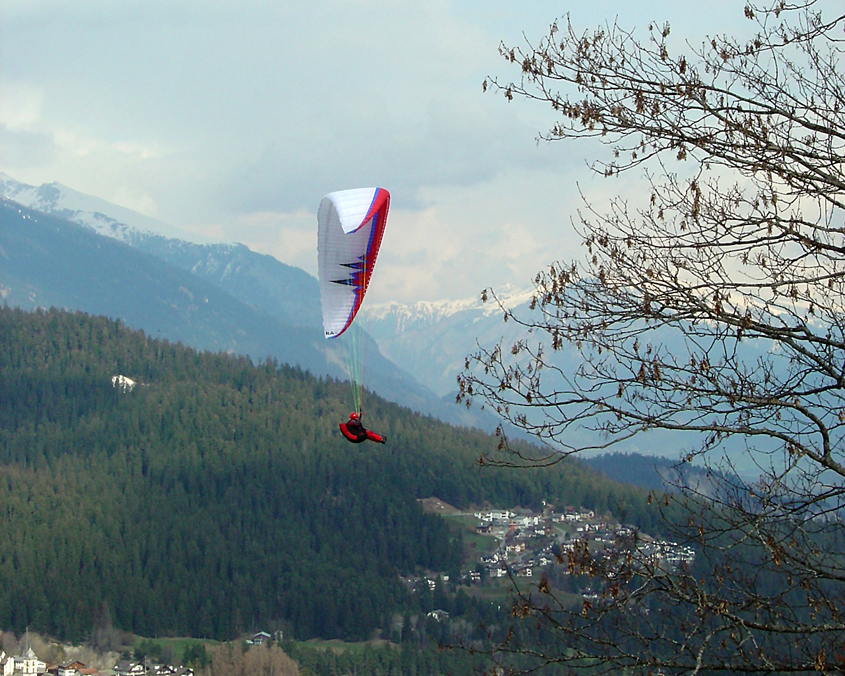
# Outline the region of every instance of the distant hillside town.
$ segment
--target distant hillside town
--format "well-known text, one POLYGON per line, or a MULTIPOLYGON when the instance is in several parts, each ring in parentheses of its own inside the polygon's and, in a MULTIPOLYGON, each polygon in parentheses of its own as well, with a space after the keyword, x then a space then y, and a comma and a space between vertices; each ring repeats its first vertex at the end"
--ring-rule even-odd
MULTIPOLYGON (((696 557, 693 547, 659 539, 637 531, 633 527, 615 521, 611 515, 597 516, 593 510, 581 507, 565 506, 560 512, 548 506, 541 512, 512 508, 472 512, 475 533, 492 537, 493 545, 481 555, 475 568, 468 570, 460 582, 472 584, 509 576, 522 577, 533 577, 550 568, 552 564, 565 562, 567 553, 573 550, 578 542, 585 543, 596 556, 625 547, 635 547, 638 560, 672 568, 682 565, 691 565, 696 557)), ((421 578, 407 578, 403 581, 414 589, 421 585, 434 590, 438 581, 430 576, 421 578)), ((568 574, 567 566, 560 566, 562 574, 568 574)), ((441 582, 449 582, 448 576, 440 575, 441 582)))
POLYGON ((146 662, 122 660, 117 663, 112 670, 102 672, 77 660, 59 664, 50 664, 38 658, 32 648, 28 646, 21 655, 11 656, 0 650, 0 675, 5 676, 37 676, 43 674, 48 674, 52 676, 90 676, 96 674, 107 674, 117 676, 194 676, 194 671, 188 667, 180 666, 145 664, 146 662))

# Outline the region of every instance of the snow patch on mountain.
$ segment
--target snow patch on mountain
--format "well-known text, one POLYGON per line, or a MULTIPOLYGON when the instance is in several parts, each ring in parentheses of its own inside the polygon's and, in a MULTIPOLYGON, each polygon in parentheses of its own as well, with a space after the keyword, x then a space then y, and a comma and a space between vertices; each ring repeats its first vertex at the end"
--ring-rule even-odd
POLYGON ((181 230, 171 225, 121 206, 113 204, 99 198, 81 193, 59 183, 52 183, 34 186, 19 182, 4 173, 0 173, 0 195, 29 208, 47 213, 85 226, 101 234, 131 244, 136 237, 153 236, 182 240, 199 244, 214 243, 211 239, 181 230))
MULTIPOLYGON (((491 297, 484 303, 480 297, 468 299, 432 301, 420 301, 409 304, 391 302, 362 307, 361 311, 367 321, 384 321, 392 318, 398 331, 423 328, 435 325, 450 317, 464 313, 477 315, 478 320, 501 314, 501 308, 491 297)), ((505 309, 510 309, 529 302, 535 290, 517 290, 511 287, 507 287, 496 294, 505 309)))

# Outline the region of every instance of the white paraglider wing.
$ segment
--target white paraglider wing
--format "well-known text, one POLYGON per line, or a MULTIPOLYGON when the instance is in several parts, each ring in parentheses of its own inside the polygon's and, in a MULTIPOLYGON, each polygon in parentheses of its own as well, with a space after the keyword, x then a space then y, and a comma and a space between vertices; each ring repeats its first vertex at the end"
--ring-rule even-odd
POLYGON ((382 188, 362 188, 331 193, 322 199, 318 213, 318 264, 324 329, 326 338, 333 338, 342 334, 351 324, 360 307, 367 289, 386 225, 390 197, 388 191, 382 188))

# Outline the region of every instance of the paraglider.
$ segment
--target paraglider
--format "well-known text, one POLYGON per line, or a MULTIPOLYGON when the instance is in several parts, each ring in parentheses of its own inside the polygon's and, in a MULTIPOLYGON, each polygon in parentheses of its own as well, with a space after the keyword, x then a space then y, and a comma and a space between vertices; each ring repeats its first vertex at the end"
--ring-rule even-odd
MULTIPOLYGON (((361 306, 369 284, 386 226, 390 195, 384 188, 372 187, 330 193, 322 199, 318 212, 318 267, 324 330, 326 339, 336 339, 349 330, 361 306)), ((361 425, 362 399, 363 338, 358 331, 352 330, 349 348, 349 372, 355 409, 347 422, 339 426, 345 438, 354 443, 371 440, 384 444, 384 437, 368 431, 361 425)))
POLYGON ((339 424, 341 432, 346 439, 353 443, 360 443, 368 440, 383 444, 387 442, 385 437, 366 429, 361 421, 359 415, 355 412, 351 412, 348 422, 339 424))

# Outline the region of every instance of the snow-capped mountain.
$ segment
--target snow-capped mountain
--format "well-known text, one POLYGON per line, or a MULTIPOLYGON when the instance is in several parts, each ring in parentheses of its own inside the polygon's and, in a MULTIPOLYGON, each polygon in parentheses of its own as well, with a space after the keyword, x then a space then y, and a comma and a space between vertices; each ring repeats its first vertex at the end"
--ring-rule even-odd
MULTIPOLYGON (((364 309, 368 318, 373 321, 383 321, 390 318, 395 322, 397 331, 416 330, 433 326, 453 316, 469 312, 474 313, 480 318, 494 316, 501 317, 501 309, 492 299, 485 303, 479 297, 455 300, 424 301, 408 304, 393 302, 377 304, 364 309)), ((505 308, 510 309, 529 302, 533 294, 533 290, 516 290, 511 287, 506 287, 497 296, 505 308)))
MULTIPOLYGON (((16 203, 73 222, 147 253, 189 272, 229 293, 242 302, 294 326, 319 327, 321 322, 317 281, 305 272, 251 251, 242 244, 212 242, 139 213, 57 183, 31 186, 0 172, 0 194, 16 203)), ((503 337, 506 327, 501 320, 501 310, 495 302, 484 303, 478 298, 419 302, 412 304, 391 303, 372 306, 364 305, 361 318, 366 330, 375 339, 380 352, 396 364, 400 364, 420 382, 439 396, 448 397, 454 393, 456 376, 463 366, 466 355, 476 348, 476 340, 488 345, 503 337)), ((531 293, 506 288, 499 297, 508 309, 528 302, 531 293)))
MULTIPOLYGON (((523 331, 513 323, 505 323, 500 305, 489 299, 485 304, 480 297, 453 301, 419 302, 414 304, 388 303, 362 308, 365 329, 377 342, 382 353, 397 364, 401 364, 420 382, 444 398, 456 392, 456 377, 464 367, 466 356, 481 346, 490 347, 502 340, 508 341, 515 340, 523 331)), ((498 298, 508 311, 528 305, 533 292, 503 289, 498 298)))
POLYGON ((80 192, 56 182, 34 186, 19 182, 0 171, 0 194, 13 201, 32 209, 53 215, 90 228, 100 234, 133 245, 141 238, 156 236, 209 245, 213 241, 197 234, 187 232, 163 222, 132 210, 80 192))
MULTIPOLYGON (((345 361, 341 345, 323 339, 318 281, 304 271, 252 251, 242 244, 205 242, 138 213, 52 182, 38 187, 24 184, 0 173, 0 215, 4 220, 0 233, 0 287, 0 299, 27 307, 55 306, 118 317, 137 329, 204 349, 244 352, 258 358, 270 355, 320 374, 342 377, 345 361), (128 255, 122 245, 149 258, 128 255), (100 244, 90 238, 109 237, 100 244), (79 226, 84 232, 70 232, 79 226), (52 218, 39 218, 39 212, 52 218)), ((374 343, 367 351, 367 386, 387 398, 455 424, 480 425, 478 414, 455 405, 453 399, 443 400, 386 357, 374 343)), ((492 429, 496 424, 488 420, 482 426, 492 429)))

